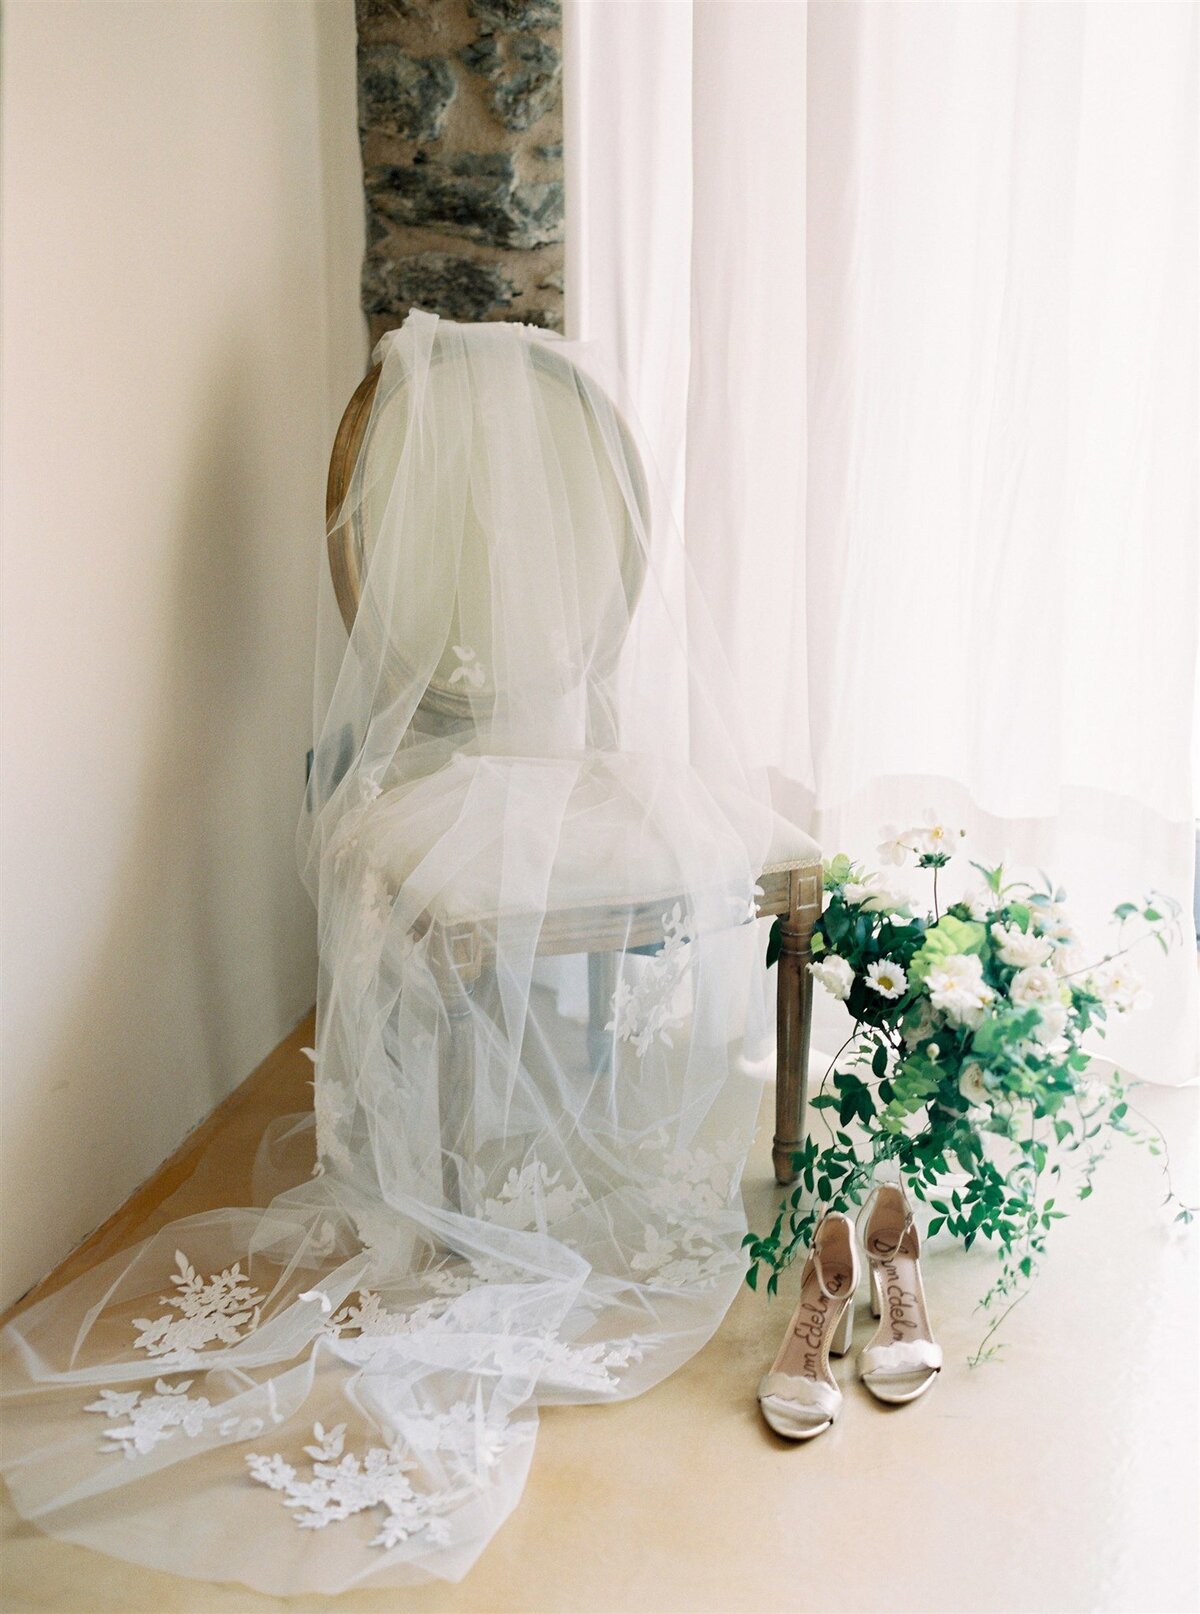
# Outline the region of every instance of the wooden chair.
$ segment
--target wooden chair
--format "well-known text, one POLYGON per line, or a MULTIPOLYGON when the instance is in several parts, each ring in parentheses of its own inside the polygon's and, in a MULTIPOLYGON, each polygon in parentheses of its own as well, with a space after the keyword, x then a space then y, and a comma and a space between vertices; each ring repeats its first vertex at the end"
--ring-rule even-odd
MULTIPOLYGON (((777 1089, 773 1163, 779 1184, 794 1182, 793 1155, 801 1147, 806 1104, 812 985, 808 968, 812 930, 822 908, 820 850, 806 833, 777 815, 770 853, 759 880, 758 915, 779 917, 783 931, 777 989, 777 1089)), ((397 386, 376 414, 371 441, 365 441, 382 370, 378 365, 363 380, 346 407, 332 450, 327 486, 328 554, 337 601, 348 633, 358 615, 369 531, 370 497, 354 500, 354 513, 335 526, 358 475, 367 487, 387 484, 375 471, 396 457, 405 427, 404 386, 397 386)), ((497 919, 449 898, 421 920, 421 932, 432 930, 430 954, 448 1005, 451 1032, 449 1058, 443 1069, 441 1100, 444 1130, 459 1140, 459 1152, 468 1156, 472 1053, 471 994, 494 954, 497 919)), ((607 902, 593 891, 576 901, 568 891, 547 914, 536 941, 539 956, 588 954, 591 1037, 601 1043, 612 995, 612 954, 621 949, 655 950, 663 941, 663 914, 671 908, 660 893, 638 902, 630 892, 613 893, 607 902)), ((471 696, 450 677, 453 668, 439 666, 422 700, 417 720, 437 732, 469 717, 471 696)), ((594 396, 594 384, 550 345, 533 349, 538 379, 545 391, 549 418, 553 420, 556 389, 566 388, 574 398, 594 396)), ((641 584, 641 561, 631 530, 620 570, 631 607, 641 584)), ((644 478, 637 450, 618 416, 631 487, 644 508, 644 478)), ((610 647, 613 666, 621 647, 610 647)), ((578 410, 563 412, 578 421, 578 410)))

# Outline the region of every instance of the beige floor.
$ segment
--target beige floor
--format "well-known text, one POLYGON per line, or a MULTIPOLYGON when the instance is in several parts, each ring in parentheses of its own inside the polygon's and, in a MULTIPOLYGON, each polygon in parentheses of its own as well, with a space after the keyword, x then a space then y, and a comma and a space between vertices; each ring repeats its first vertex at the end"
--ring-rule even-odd
MULTIPOLYGON (((753 1386, 787 1320, 787 1305, 742 1293, 715 1340, 677 1377, 632 1404, 546 1411, 526 1497, 474 1570, 460 1585, 280 1600, 235 1587, 181 1582, 46 1539, 5 1512, 4 1609, 154 1614, 276 1610, 504 1611, 508 1614, 732 1614, 739 1610, 913 1614, 1090 1610, 1153 1614, 1200 1609, 1197 1354, 1200 1332, 1197 1236, 1170 1238, 1157 1216, 1157 1166, 1143 1151, 1119 1149, 1090 1201, 1058 1227, 1053 1256, 1036 1291, 1013 1314, 1004 1361, 971 1371, 964 1359, 981 1332, 971 1304, 988 1282, 989 1255, 934 1245, 927 1258, 927 1283, 948 1362, 941 1384, 919 1405, 885 1412, 850 1378, 851 1358, 837 1368, 848 1396, 840 1425, 807 1448, 778 1443, 758 1421, 753 1386)), ((254 1144, 266 1118, 302 1103, 309 1069, 298 1051, 308 1032, 302 1026, 185 1153, 53 1281, 171 1216, 242 1195, 254 1144)), ((1140 1101, 1168 1133, 1183 1180, 1195 1183, 1198 1094, 1150 1090, 1140 1101)), ((761 1219, 771 1201, 765 1124, 746 1184, 752 1214, 761 1219)))

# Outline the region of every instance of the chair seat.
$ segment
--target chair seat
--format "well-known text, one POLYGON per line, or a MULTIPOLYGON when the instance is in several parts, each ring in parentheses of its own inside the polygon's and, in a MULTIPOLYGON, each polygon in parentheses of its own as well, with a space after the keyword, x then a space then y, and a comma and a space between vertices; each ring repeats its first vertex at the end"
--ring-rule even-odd
POLYGON ((582 760, 492 757, 458 754, 439 772, 385 793, 370 806, 355 838, 394 895, 403 884, 422 910, 441 923, 473 922, 513 912, 629 908, 665 903, 701 882, 704 869, 738 857, 747 840, 767 843, 763 874, 819 863, 820 849, 807 833, 776 812, 767 825, 763 806, 747 797, 716 798, 690 767, 621 752, 582 760), (550 875, 543 903, 540 882, 549 857, 550 875))

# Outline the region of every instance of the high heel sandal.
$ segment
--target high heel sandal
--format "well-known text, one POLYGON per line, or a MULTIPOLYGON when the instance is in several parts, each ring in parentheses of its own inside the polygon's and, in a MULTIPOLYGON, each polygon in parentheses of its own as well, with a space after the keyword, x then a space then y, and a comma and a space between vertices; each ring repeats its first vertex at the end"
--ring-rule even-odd
POLYGON ((943 1355, 931 1332, 920 1267, 920 1240, 906 1194, 897 1184, 878 1184, 859 1212, 857 1224, 867 1264, 872 1315, 881 1319, 877 1331, 859 1355, 859 1374, 869 1390, 880 1401, 896 1405, 913 1401, 928 1391, 941 1370, 943 1355))
POLYGON ((840 1410, 843 1398, 829 1367, 829 1357, 845 1355, 850 1348, 853 1325, 854 1301, 860 1270, 852 1223, 841 1212, 828 1212, 814 1230, 811 1251, 802 1273, 800 1298, 776 1360, 759 1385, 758 1397, 765 1421, 777 1434, 792 1440, 808 1440, 829 1428, 840 1410))

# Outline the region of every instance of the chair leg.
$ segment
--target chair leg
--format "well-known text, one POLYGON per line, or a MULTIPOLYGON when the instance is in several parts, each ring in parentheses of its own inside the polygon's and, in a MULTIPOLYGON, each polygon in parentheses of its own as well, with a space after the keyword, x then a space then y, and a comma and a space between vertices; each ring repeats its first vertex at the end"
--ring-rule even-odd
POLYGON ((772 1155, 777 1183, 785 1187, 798 1177, 792 1158, 803 1145, 811 1029, 812 981, 807 967, 810 961, 812 931, 821 911, 821 869, 817 867, 798 871, 794 877, 790 910, 782 922, 782 945, 777 967, 777 1066, 776 1123, 772 1155))
POLYGON ((613 996, 616 988, 616 955, 610 952, 588 954, 588 986, 589 1016, 587 1040, 590 1067, 594 1075, 607 1069, 611 1061, 612 1047, 612 1035, 604 1029, 611 1017, 613 996))
POLYGON ((448 1208, 462 1212, 466 1207, 464 1189, 458 1161, 470 1164, 474 1150, 473 1127, 475 1030, 472 1019, 472 983, 452 978, 443 991, 449 1026, 448 1046, 444 1049, 439 1068, 439 1113, 442 1150, 443 1189, 448 1208))

